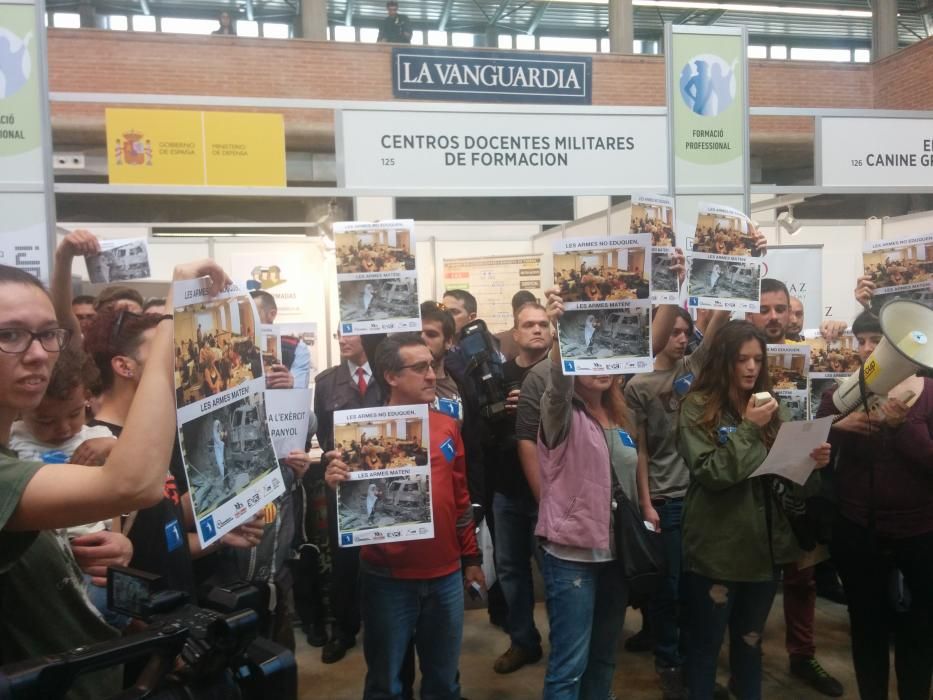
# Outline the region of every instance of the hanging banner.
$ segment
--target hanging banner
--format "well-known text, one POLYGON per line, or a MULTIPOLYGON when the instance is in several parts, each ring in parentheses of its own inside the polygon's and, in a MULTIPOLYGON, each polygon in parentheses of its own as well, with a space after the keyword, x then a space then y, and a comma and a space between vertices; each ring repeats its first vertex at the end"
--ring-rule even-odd
POLYGON ((676 193, 691 188, 709 192, 727 188, 742 192, 747 188, 748 100, 747 92, 746 37, 743 29, 736 28, 669 25, 665 43, 670 47, 666 60, 669 90, 668 100, 672 123, 672 144, 676 193))
POLYGON ((109 183, 116 184, 242 186, 284 187, 286 183, 283 117, 278 114, 149 109, 106 109, 109 183))
POLYGON ((630 191, 664 191, 668 188, 667 155, 667 120, 663 115, 647 114, 535 113, 345 110, 338 114, 337 162, 343 166, 337 177, 341 187, 425 190, 449 188, 489 190, 495 188, 566 191, 569 186, 589 189, 590 193, 630 191))
POLYGON ((443 260, 443 277, 438 297, 443 297, 443 291, 454 289, 463 289, 470 292, 477 300, 478 308, 482 310, 482 317, 491 332, 496 333, 512 329, 514 322, 511 298, 517 291, 526 290, 542 300, 541 255, 502 256, 443 260))
POLYGON ((51 167, 46 161, 50 140, 47 94, 44 84, 44 30, 39 5, 19 0, 14 4, 0 3, 0 213, 0 263, 24 270, 47 282, 49 278, 50 251, 48 242, 50 213, 53 209, 51 167))
POLYGON ((779 280, 787 286, 790 296, 802 302, 804 310, 803 328, 818 327, 824 315, 824 308, 822 304, 822 245, 790 245, 786 246, 769 246, 767 253, 761 260, 761 278, 770 278, 779 280))
POLYGON ((903 187, 933 187, 933 119, 832 117, 818 118, 818 185, 825 187, 865 187, 873 190, 903 187))

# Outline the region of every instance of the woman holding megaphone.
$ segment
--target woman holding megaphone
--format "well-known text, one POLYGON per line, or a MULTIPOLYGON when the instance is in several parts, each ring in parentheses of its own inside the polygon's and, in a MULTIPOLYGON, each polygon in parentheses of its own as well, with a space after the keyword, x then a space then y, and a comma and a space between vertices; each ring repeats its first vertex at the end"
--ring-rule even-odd
MULTIPOLYGON (((895 386, 881 402, 879 411, 854 411, 833 425, 829 439, 834 451, 837 510, 830 549, 846 594, 850 620, 853 658, 861 700, 883 700, 888 697, 890 640, 893 632, 898 695, 901 700, 930 700, 933 674, 933 379, 914 376, 895 386)), ((856 318, 852 328, 862 362, 866 362, 883 338, 880 320, 867 310, 856 318)), ((837 414, 833 399, 834 388, 824 393, 817 416, 837 414)), ((871 301, 870 281, 859 280, 866 309, 871 301)))
MULTIPOLYGON (((713 695, 717 662, 726 627, 730 633, 730 685, 733 693, 744 700, 761 699, 761 638, 777 587, 778 567, 798 560, 802 556, 783 505, 797 488, 782 480, 783 496, 773 476, 749 478, 766 458, 781 424, 776 400, 755 395, 771 391, 767 368, 766 339, 763 332, 747 321, 731 321, 718 332, 710 351, 710 359, 682 404, 678 432, 679 449, 692 475, 685 499, 683 538, 686 597, 687 685, 691 699, 710 700, 713 695)), ((810 454, 819 469, 829 463, 830 445, 825 443, 810 454)))

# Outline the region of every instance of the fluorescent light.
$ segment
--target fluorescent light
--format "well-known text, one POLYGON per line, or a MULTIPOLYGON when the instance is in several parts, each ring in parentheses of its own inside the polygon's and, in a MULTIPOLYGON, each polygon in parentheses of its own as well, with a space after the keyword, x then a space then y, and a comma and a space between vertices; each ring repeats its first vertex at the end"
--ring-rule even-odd
MULTIPOLYGON (((694 10, 718 10, 751 13, 833 17, 872 18, 872 12, 868 10, 851 10, 826 7, 786 6, 756 4, 708 2, 687 0, 632 0, 633 6, 694 10)), ((597 5, 607 5, 609 0, 551 0, 552 3, 597 5)))

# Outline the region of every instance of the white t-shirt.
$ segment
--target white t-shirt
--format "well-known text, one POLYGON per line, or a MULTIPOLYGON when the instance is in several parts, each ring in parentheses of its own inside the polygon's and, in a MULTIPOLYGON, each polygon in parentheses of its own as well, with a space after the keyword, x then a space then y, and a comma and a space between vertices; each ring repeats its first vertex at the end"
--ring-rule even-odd
MULTIPOLYGON (((70 459, 76 449, 86 440, 98 438, 108 438, 115 439, 110 430, 103 426, 85 426, 71 438, 61 443, 56 444, 41 442, 31 434, 23 421, 17 421, 12 424, 9 448, 17 453, 19 459, 59 463, 70 459)), ((93 523, 68 528, 59 533, 68 539, 102 531, 109 528, 104 520, 93 523)))

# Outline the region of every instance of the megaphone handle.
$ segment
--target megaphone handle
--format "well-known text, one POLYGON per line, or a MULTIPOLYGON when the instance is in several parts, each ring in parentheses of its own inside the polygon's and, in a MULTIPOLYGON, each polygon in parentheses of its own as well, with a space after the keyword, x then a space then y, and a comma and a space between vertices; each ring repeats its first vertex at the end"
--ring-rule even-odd
MULTIPOLYGON (((869 393, 865 382, 864 371, 864 365, 860 365, 858 373, 858 382, 862 407, 865 411, 870 423, 871 419, 871 414, 867 400, 869 393)), ((834 417, 832 421, 833 425, 844 419, 853 413, 858 409, 857 405, 842 413, 834 417)))

